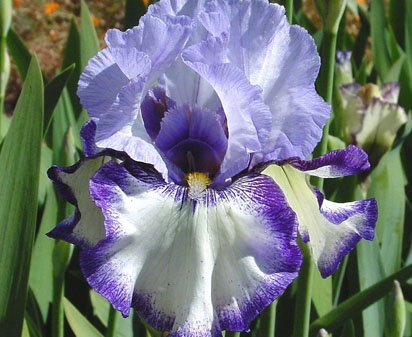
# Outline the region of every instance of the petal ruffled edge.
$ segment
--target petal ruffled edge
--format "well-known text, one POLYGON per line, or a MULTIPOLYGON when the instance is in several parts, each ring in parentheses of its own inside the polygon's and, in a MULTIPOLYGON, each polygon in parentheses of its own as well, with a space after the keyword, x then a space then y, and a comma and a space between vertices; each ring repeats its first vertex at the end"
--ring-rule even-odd
POLYGON ((104 161, 104 157, 98 157, 94 158, 86 158, 69 167, 61 167, 53 166, 48 171, 48 176, 53 182, 58 192, 69 202, 75 206, 75 210, 73 214, 61 222, 52 230, 47 235, 52 238, 64 240, 68 242, 84 248, 92 246, 105 237, 103 222, 103 216, 100 210, 94 204, 89 194, 89 181, 92 175, 97 171, 104 161))
POLYGON ((312 160, 307 161, 296 158, 292 158, 276 163, 279 165, 289 164, 299 170, 304 172, 309 175, 317 176, 323 178, 334 178, 352 175, 369 170, 370 166, 368 159, 368 155, 361 149, 353 145, 349 145, 346 149, 340 150, 335 150, 312 160))
MULTIPOLYGON (((324 239, 327 243, 321 252, 317 252, 315 256, 315 261, 323 277, 327 277, 336 272, 343 257, 350 253, 361 239, 369 240, 373 240, 375 227, 378 216, 377 202, 374 198, 344 203, 337 203, 326 200, 320 191, 315 192, 319 202, 320 211, 325 218, 330 224, 332 231, 323 231, 324 239)), ((316 244, 317 237, 312 237, 310 241, 314 253, 317 249, 316 244)), ((317 231, 316 235, 321 233, 317 231)))
MULTIPOLYGON (((170 221, 169 225, 153 231, 163 239, 132 239, 132 235, 141 235, 142 231, 153 229, 153 225, 159 223, 152 219, 166 210, 169 203, 183 213, 176 218, 183 222, 179 226, 185 227, 182 216, 192 218, 197 211, 184 210, 188 207, 186 188, 163 183, 153 172, 147 172, 136 162, 126 162, 122 165, 111 162, 102 167, 92 179, 91 192, 94 199, 105 215, 106 239, 91 249, 82 251, 81 260, 82 269, 88 281, 97 291, 110 300, 114 307, 127 316, 131 305, 152 325, 161 330, 171 332, 170 336, 218 336, 221 330, 244 330, 253 318, 266 306, 279 296, 296 276, 301 262, 301 254, 296 243, 296 219, 294 214, 286 204, 283 194, 271 179, 262 175, 254 174, 239 179, 228 189, 212 192, 203 199, 198 200, 195 209, 202 211, 202 207, 212 207, 224 201, 238 200, 238 206, 248 214, 253 214, 253 207, 246 202, 247 194, 252 194, 258 198, 256 211, 266 229, 261 232, 255 227, 240 228, 229 235, 252 236, 234 242, 244 249, 255 251, 252 261, 243 256, 239 261, 247 264, 263 264, 263 270, 268 272, 274 268, 278 271, 266 279, 257 278, 261 286, 256 288, 252 297, 243 293, 246 288, 240 287, 239 292, 246 301, 241 306, 231 303, 233 299, 224 295, 229 288, 237 289, 236 275, 232 275, 233 279, 227 279, 227 268, 233 268, 231 263, 221 265, 221 271, 227 285, 219 288, 223 299, 219 303, 218 298, 213 301, 213 316, 206 319, 197 316, 195 307, 201 310, 206 303, 200 302, 188 311, 189 321, 177 316, 183 309, 176 311, 167 309, 173 301, 163 302, 164 295, 142 291, 136 291, 142 284, 144 276, 137 277, 137 272, 130 269, 135 269, 141 264, 133 262, 129 267, 129 259, 122 260, 118 257, 126 251, 129 244, 162 245, 171 240, 163 231, 171 231, 176 234, 172 225, 174 216, 166 216, 164 221, 170 221), (150 226, 134 229, 129 221, 143 221, 145 215, 135 208, 143 203, 131 201, 134 195, 143 193, 146 201, 145 210, 154 202, 160 202, 161 206, 150 218, 150 226), (140 216, 122 215, 127 209, 138 212, 140 216), (266 190, 270 184, 272 189, 269 194, 266 190), (198 318, 193 322, 194 311, 198 318), (257 242, 262 239, 265 247, 257 242), (272 236, 277 238, 274 242, 270 241, 272 236), (263 255, 269 260, 261 260, 263 255), (269 241, 274 244, 266 247, 269 241)), ((208 254, 213 245, 209 247, 205 239, 213 235, 213 225, 209 223, 210 228, 200 224, 191 228, 190 232, 203 231, 207 229, 207 233, 202 233, 200 241, 191 241, 208 248, 202 254, 189 254, 191 260, 194 256, 202 259, 192 267, 199 269, 200 277, 209 268, 214 271, 213 275, 217 278, 219 261, 212 262, 214 254, 208 254)), ((148 280, 157 289, 168 289, 169 285, 180 284, 169 274, 148 280), (166 277, 172 280, 162 286, 156 283, 166 277)), ((157 252, 153 258, 158 258, 162 251, 167 253, 167 259, 176 260, 173 253, 158 247, 150 251, 157 252)), ((236 207, 227 205, 223 208, 232 215, 221 219, 236 218, 236 207)), ((188 271, 183 267, 177 274, 184 278, 188 271)), ((218 236, 222 239, 231 232, 230 226, 222 226, 229 232, 218 236)), ((178 265, 184 267, 184 257, 189 255, 178 253, 182 260, 178 265)), ((206 208, 204 214, 199 217, 199 221, 213 210, 206 208)), ((184 296, 172 297, 169 289, 167 295, 184 302, 184 296)), ((209 290, 214 296, 219 289, 212 286, 209 290)), ((231 244, 223 244, 220 249, 231 249, 231 244)), ((185 244, 181 240, 177 248, 184 248, 185 244)), ((157 270, 167 269, 159 267, 165 263, 159 262, 157 270)), ((145 254, 131 254, 135 258, 145 254)), ((223 253, 225 259, 232 255, 223 253)), ((198 297, 188 296, 193 301, 198 297)), ((145 268, 146 272, 156 268, 145 268)), ((198 294, 205 294, 203 290, 198 294)), ((212 275, 206 276, 206 280, 212 275)))

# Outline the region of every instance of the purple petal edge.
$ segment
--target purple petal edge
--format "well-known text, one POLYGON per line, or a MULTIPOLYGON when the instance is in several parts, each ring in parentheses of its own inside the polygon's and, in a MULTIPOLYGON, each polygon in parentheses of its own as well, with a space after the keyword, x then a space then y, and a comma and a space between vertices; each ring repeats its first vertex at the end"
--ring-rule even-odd
MULTIPOLYGON (((120 225, 116 217, 111 217, 110 207, 116 203, 121 193, 132 194, 135 187, 131 186, 132 176, 139 180, 138 184, 140 189, 146 185, 148 189, 156 188, 156 184, 163 185, 163 192, 169 193, 181 201, 185 193, 177 191, 185 188, 177 186, 167 187, 159 174, 154 170, 149 172, 138 163, 131 161, 127 161, 121 165, 113 162, 106 163, 92 179, 91 194, 97 206, 101 208, 105 216, 106 238, 91 249, 83 250, 81 254, 81 267, 85 276, 94 289, 109 300, 117 310, 121 311, 124 316, 128 315, 131 306, 137 310, 148 323, 163 331, 171 331, 175 318, 166 315, 156 310, 149 295, 134 293, 133 288, 125 287, 117 276, 107 275, 100 266, 107 258, 107 250, 115 241, 119 245, 118 237, 120 225)), ((220 336, 219 330, 245 330, 252 319, 266 306, 282 293, 286 287, 297 275, 297 269, 301 262, 300 250, 296 244, 291 244, 290 251, 289 268, 264 281, 256 290, 252 298, 240 310, 242 315, 238 318, 238 313, 225 307, 217 308, 218 316, 220 325, 217 330, 207 331, 193 331, 183 326, 169 335, 174 337, 201 336, 220 336)), ((283 217, 288 219, 295 218, 294 214, 288 207, 284 209, 266 210, 264 214, 271 219, 279 219, 270 225, 276 228, 284 222, 279 221, 283 217)), ((265 182, 276 187, 269 199, 279 198, 285 202, 283 194, 270 178, 261 176, 259 180, 261 184, 265 182)), ((285 232, 285 236, 292 235, 295 241, 297 233, 296 229, 279 227, 279 232, 285 232)), ((237 193, 236 187, 232 192, 216 191, 219 195, 227 197, 226 193, 237 193)), ((251 181, 260 175, 253 174, 248 177, 251 181)), ((259 195, 264 203, 264 195, 259 195)), ((127 279, 123 278, 123 283, 127 279)))
POLYGON ((370 166, 366 152, 359 148, 353 145, 349 145, 346 149, 340 150, 335 150, 312 160, 302 160, 298 158, 292 158, 276 163, 279 165, 289 164, 301 171, 303 171, 310 175, 318 176, 324 178, 330 178, 347 176, 352 175, 369 170, 370 166))
POLYGON ((358 242, 362 239, 371 241, 374 237, 374 232, 378 216, 377 200, 373 198, 343 204, 333 203, 334 205, 333 209, 324 207, 324 196, 319 190, 315 189, 315 193, 319 203, 320 211, 332 224, 337 226, 351 217, 361 213, 362 217, 356 225, 357 232, 353 231, 349 237, 345 237, 338 249, 332 261, 325 261, 320 258, 317 264, 322 277, 326 278, 336 272, 343 258, 353 250, 358 242), (342 207, 345 205, 350 207, 342 207))

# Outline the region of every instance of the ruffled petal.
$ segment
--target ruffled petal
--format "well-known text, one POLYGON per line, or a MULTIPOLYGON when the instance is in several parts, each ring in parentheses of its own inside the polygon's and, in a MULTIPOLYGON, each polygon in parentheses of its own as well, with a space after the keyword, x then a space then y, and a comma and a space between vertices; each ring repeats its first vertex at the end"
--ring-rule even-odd
POLYGON ((227 63, 225 36, 221 38, 211 38, 199 44, 187 48, 183 53, 184 62, 193 69, 210 83, 220 98, 227 120, 229 139, 227 152, 221 168, 220 179, 229 178, 247 167, 252 153, 261 151, 268 134, 271 122, 271 117, 269 109, 263 102, 261 90, 256 86, 252 86, 240 69, 227 63))
POLYGON ((312 160, 301 160, 296 158, 292 158, 280 163, 281 164, 287 163, 299 170, 304 172, 309 175, 325 178, 332 178, 353 175, 362 172, 367 171, 370 167, 367 154, 361 149, 353 145, 349 145, 346 149, 340 150, 335 150, 312 160))
POLYGON ((320 66, 320 60, 314 41, 307 31, 297 26, 290 26, 287 21, 283 7, 260 0, 251 1, 212 1, 205 5, 205 9, 199 16, 200 20, 204 26, 212 35, 217 36, 224 34, 228 37, 228 50, 227 55, 229 62, 241 69, 251 83, 262 88, 264 101, 269 107, 272 113, 271 133, 268 141, 264 148, 265 160, 284 159, 294 156, 305 158, 310 154, 321 137, 323 126, 330 117, 330 108, 316 92, 314 85, 320 66))
POLYGON ((101 157, 84 159, 69 167, 60 167, 54 166, 49 169, 48 176, 53 182, 60 193, 66 200, 76 206, 75 212, 68 218, 64 220, 47 235, 53 238, 61 239, 85 248, 93 246, 99 241, 105 237, 104 220, 101 210, 94 205, 89 193, 89 183, 90 179, 100 167, 109 158, 101 157))
MULTIPOLYGON (((192 27, 192 19, 186 16, 179 16, 173 17, 169 16, 161 17, 146 14, 139 20, 139 26, 133 28, 125 32, 120 31, 115 29, 109 30, 106 36, 106 42, 112 54, 120 50, 123 52, 119 54, 123 57, 119 61, 132 57, 132 55, 124 56, 130 51, 136 50, 147 55, 150 61, 150 70, 148 82, 149 88, 164 70, 171 65, 182 51, 190 35, 192 27)), ((126 63, 124 67, 129 67, 133 69, 132 65, 126 63)))
POLYGON ((306 175, 289 165, 281 166, 273 165, 263 172, 272 177, 284 192, 288 202, 297 215, 299 224, 298 229, 303 241, 309 244, 315 262, 322 276, 327 277, 336 271, 343 257, 351 251, 361 239, 372 240, 374 235, 374 230, 377 219, 377 204, 375 199, 369 199, 339 204, 325 200, 319 191, 314 191, 306 180, 306 175))
POLYGON ((127 152, 129 156, 136 160, 152 164, 167 177, 167 169, 160 155, 154 146, 152 140, 146 131, 141 114, 140 105, 147 90, 152 86, 154 82, 175 60, 181 52, 190 36, 192 21, 189 17, 160 17, 145 15, 141 20, 139 26, 125 32, 110 30, 106 36, 107 48, 91 59, 80 79, 78 92, 81 102, 97 125, 95 139, 97 147, 127 152))
POLYGON ((152 325, 161 331, 169 331, 171 337, 220 336, 220 330, 244 330, 255 316, 280 295, 295 277, 301 262, 301 255, 296 244, 295 215, 287 205, 282 193, 270 178, 256 174, 243 177, 224 190, 208 190, 196 199, 189 199, 186 187, 164 183, 156 172, 141 167, 135 163, 126 162, 124 166, 114 163, 108 163, 92 178, 91 193, 97 205, 102 209, 105 218, 106 238, 93 248, 81 251, 81 267, 88 281, 94 289, 105 297, 126 316, 132 306, 152 325))
POLYGON ((108 48, 106 48, 98 53, 97 55, 90 60, 80 77, 77 93, 83 106, 87 109, 90 117, 98 118, 100 114, 108 111, 111 106, 116 100, 118 94, 122 87, 126 85, 129 81, 127 77, 116 64, 108 48))

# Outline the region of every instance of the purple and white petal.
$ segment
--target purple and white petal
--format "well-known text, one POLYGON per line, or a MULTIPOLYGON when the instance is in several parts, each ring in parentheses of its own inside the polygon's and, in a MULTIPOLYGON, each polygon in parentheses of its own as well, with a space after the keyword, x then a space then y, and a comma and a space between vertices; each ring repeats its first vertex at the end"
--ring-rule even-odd
MULTIPOLYGON (((373 240, 374 236, 374 231, 378 215, 377 204, 376 199, 367 199, 358 201, 343 203, 336 203, 324 199, 320 206, 320 210, 322 214, 327 221, 319 222, 319 230, 309 234, 311 247, 313 252, 315 261, 323 277, 327 277, 336 271, 342 258, 353 250, 357 243, 362 239, 373 240)), ((316 194, 322 194, 318 190, 316 194)))
POLYGON ((325 178, 332 178, 353 175, 362 172, 367 171, 370 167, 367 154, 361 149, 353 145, 349 145, 346 149, 340 150, 335 150, 312 160, 301 160, 297 158, 292 158, 278 164, 290 164, 295 168, 309 175, 325 178))
POLYGON ((325 200, 322 194, 318 191, 314 191, 306 180, 306 175, 289 165, 283 166, 272 165, 263 172, 272 177, 284 192, 290 206, 296 213, 299 225, 298 229, 303 241, 309 244, 315 262, 322 276, 327 277, 335 272, 344 256, 352 250, 361 239, 372 240, 374 235, 374 230, 377 219, 377 204, 375 199, 369 199, 339 204, 325 200))
POLYGON ((221 174, 217 179, 223 180, 232 176, 247 168, 250 161, 250 155, 255 152, 260 152, 269 132, 271 121, 271 116, 269 108, 263 102, 261 89, 256 86, 251 85, 241 70, 227 62, 225 36, 220 38, 212 38, 186 49, 183 54, 183 61, 209 82, 215 90, 221 101, 227 120, 229 139, 227 152, 221 168, 221 174))
POLYGON ((407 122, 408 118, 404 109, 399 105, 394 103, 390 103, 374 97, 366 110, 362 123, 362 127, 355 136, 357 144, 366 150, 372 159, 380 158, 385 152, 389 150, 395 140, 398 130, 407 122))
POLYGON ((245 330, 253 318, 285 290, 296 276, 301 262, 301 255, 296 242, 296 217, 287 205, 283 194, 270 178, 255 174, 242 177, 224 190, 208 189, 196 199, 189 199, 187 188, 164 183, 154 171, 149 171, 135 163, 127 162, 125 167, 112 162, 102 167, 92 179, 91 193, 97 205, 102 209, 105 218, 106 238, 93 248, 81 251, 81 267, 88 281, 95 290, 110 300, 113 306, 127 316, 132 305, 149 324, 162 331, 168 331, 170 337, 197 336, 220 336, 220 330, 245 330))
POLYGON ((397 104, 400 90, 400 83, 398 82, 385 82, 387 83, 382 83, 379 87, 383 101, 390 103, 397 104))
POLYGON ((48 172, 49 177, 54 183, 58 190, 66 200, 77 207, 73 215, 63 221, 47 235, 57 239, 61 239, 85 248, 93 246, 105 237, 104 220, 101 210, 93 203, 89 193, 89 183, 90 179, 101 166, 109 158, 105 157, 99 157, 81 160, 74 165, 69 167, 51 167, 48 172))
POLYGON ((214 1, 207 4, 204 11, 199 15, 201 22, 210 33, 217 37, 224 33, 228 37, 227 56, 230 63, 240 68, 252 85, 257 85, 262 88, 264 101, 269 107, 273 116, 269 140, 265 146, 264 151, 267 160, 284 159, 295 156, 305 158, 310 154, 321 137, 323 127, 330 115, 330 108, 316 92, 314 85, 320 66, 320 61, 314 41, 307 31, 297 26, 290 26, 287 21, 284 8, 275 4, 270 4, 265 0, 235 2, 214 1))

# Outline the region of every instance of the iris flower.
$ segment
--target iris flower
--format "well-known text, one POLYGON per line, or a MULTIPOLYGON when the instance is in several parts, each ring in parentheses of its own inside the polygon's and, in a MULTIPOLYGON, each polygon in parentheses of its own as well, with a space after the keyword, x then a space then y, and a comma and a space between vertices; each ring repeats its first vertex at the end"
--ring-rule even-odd
POLYGON ((77 207, 75 213, 56 227, 49 235, 81 246, 80 263, 82 271, 89 284, 126 317, 132 307, 149 323, 159 330, 169 332, 170 337, 217 337, 224 330, 242 331, 268 305, 284 291, 297 275, 302 259, 297 240, 298 230, 305 242, 310 242, 316 261, 326 277, 335 271, 342 256, 350 251, 361 237, 372 239, 377 207, 372 199, 339 205, 328 201, 306 182, 306 174, 330 177, 352 174, 368 168, 366 155, 355 147, 331 153, 312 161, 304 161, 321 137, 322 129, 330 115, 330 108, 315 91, 314 81, 318 73, 320 62, 313 39, 303 28, 288 25, 283 7, 262 0, 244 1, 205 1, 163 0, 150 7, 137 26, 125 32, 110 29, 106 35, 107 47, 90 60, 80 79, 78 94, 90 117, 81 133, 85 157, 72 167, 52 167, 48 174, 66 198, 77 207), (276 180, 261 172, 270 165, 282 171, 283 177, 273 173, 276 180))

